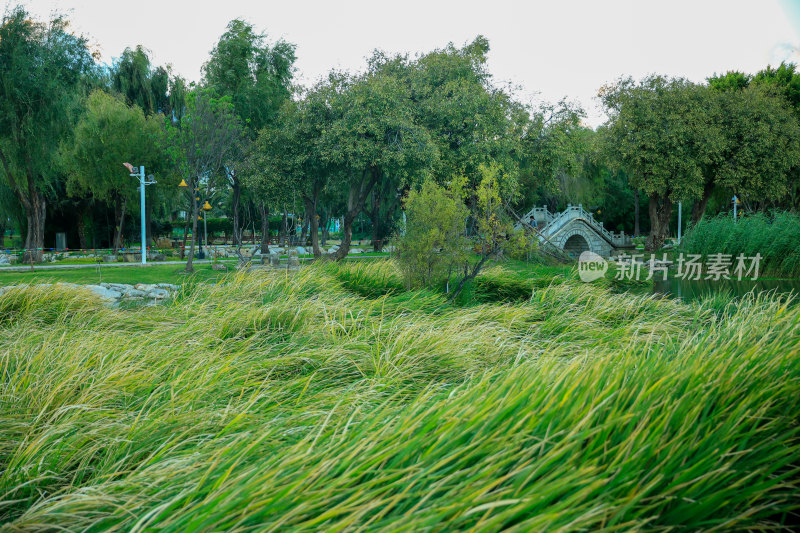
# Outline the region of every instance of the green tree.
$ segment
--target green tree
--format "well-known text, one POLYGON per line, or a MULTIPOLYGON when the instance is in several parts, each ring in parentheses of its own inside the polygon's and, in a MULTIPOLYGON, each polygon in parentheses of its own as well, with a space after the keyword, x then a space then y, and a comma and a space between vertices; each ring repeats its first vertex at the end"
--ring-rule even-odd
POLYGON ((202 182, 214 173, 221 171, 224 165, 237 150, 243 139, 244 133, 242 126, 235 114, 229 98, 216 98, 212 90, 202 89, 189 94, 186 100, 185 113, 181 121, 167 128, 169 153, 183 178, 189 186, 191 206, 189 212, 192 222, 192 239, 186 267, 187 272, 193 272, 193 258, 197 233, 197 221, 199 213, 198 194, 202 182))
POLYGON ((96 89, 90 95, 86 104, 86 110, 76 126, 73 139, 61 146, 62 163, 68 177, 67 191, 70 196, 78 198, 87 195, 114 208, 117 219, 113 246, 115 250, 121 247, 125 216, 128 208, 135 206, 139 197, 137 180, 130 178, 122 163, 127 162, 145 166, 149 172, 154 172, 165 163, 162 151, 164 130, 161 115, 146 118, 141 108, 137 106, 130 107, 122 100, 96 89))
POLYGON ((331 257, 337 260, 344 258, 348 253, 352 238, 353 222, 364 208, 366 200, 376 185, 389 177, 400 182, 407 181, 425 173, 438 156, 438 151, 425 128, 417 124, 407 87, 395 76, 374 69, 360 76, 331 75, 328 102, 332 119, 320 140, 320 158, 327 165, 338 170, 335 175, 342 181, 331 184, 346 191, 346 211, 343 217, 341 246, 331 257))
POLYGON ((506 91, 495 83, 487 67, 489 43, 485 37, 479 36, 462 48, 455 47, 452 43, 443 49, 433 51, 410 63, 408 69, 400 69, 397 59, 392 66, 399 76, 407 71, 411 109, 417 122, 428 131, 438 150, 439 156, 433 163, 431 173, 440 182, 445 182, 455 175, 462 174, 472 180, 475 186, 480 179, 479 167, 495 162, 505 168, 508 175, 515 176, 519 160, 520 140, 528 118, 527 110, 512 100, 506 91))
POLYGON ((240 19, 235 19, 229 22, 227 28, 212 51, 209 61, 203 66, 204 84, 213 89, 220 95, 230 97, 236 113, 249 130, 253 136, 273 118, 283 104, 291 95, 291 83, 294 70, 295 52, 295 45, 282 40, 269 44, 264 33, 257 33, 252 25, 240 19))
POLYGON ((526 209, 539 202, 547 204, 554 210, 567 203, 583 203, 587 197, 596 193, 594 184, 583 171, 587 160, 591 156, 597 136, 593 131, 581 125, 584 114, 583 109, 563 100, 557 105, 543 104, 533 111, 529 122, 521 136, 520 173, 520 197, 517 204, 521 209, 526 209))
POLYGON ((608 134, 616 149, 618 161, 628 173, 632 187, 642 190, 648 196, 651 230, 646 246, 650 250, 659 249, 668 235, 674 202, 679 200, 698 199, 702 197, 707 180, 704 171, 719 153, 722 145, 722 137, 714 122, 713 102, 707 89, 682 79, 669 79, 658 76, 651 76, 636 84, 629 78, 601 89, 600 96, 609 113, 608 134))
POLYGON ((4 15, 0 28, 0 149, 0 168, 9 187, 16 195, 26 214, 27 230, 25 242, 26 260, 41 261, 48 194, 60 177, 55 161, 59 144, 70 132, 87 85, 87 78, 94 68, 94 62, 87 48, 85 39, 74 35, 67 28, 67 20, 58 17, 46 23, 33 20, 23 8, 19 7, 4 15))
MULTIPOLYGON (((713 119, 722 141, 719 152, 704 169, 705 181, 703 194, 693 206, 692 219, 695 224, 700 220, 714 191, 722 187, 728 194, 735 193, 741 197, 749 197, 754 205, 764 207, 767 202, 778 201, 786 196, 796 175, 800 138, 798 134, 798 115, 792 107, 785 88, 766 80, 782 80, 787 76, 779 75, 746 85, 739 82, 729 83, 725 80, 742 80, 736 73, 729 73, 723 78, 710 78, 709 83, 716 104, 708 108, 714 112, 713 119)), ((782 65, 778 72, 789 73, 782 65)))
POLYGON ((299 194, 303 201, 306 219, 309 223, 312 247, 315 257, 321 257, 318 233, 318 218, 320 197, 330 178, 337 170, 323 160, 320 154, 320 144, 324 130, 331 124, 331 117, 326 102, 327 85, 321 84, 307 94, 302 101, 285 103, 275 120, 261 130, 249 157, 243 182, 265 205, 263 215, 268 216, 268 205, 280 208, 291 203, 293 195, 299 194))
MULTIPOLYGON (((212 51, 210 59, 203 67, 204 83, 218 94, 230 98, 235 112, 246 128, 250 140, 255 139, 258 131, 270 124, 282 106, 291 96, 291 83, 295 58, 295 45, 282 40, 269 44, 264 33, 257 33, 252 25, 240 19, 229 21, 227 28, 212 51)), ((239 216, 241 197, 241 174, 238 161, 227 161, 224 175, 232 191, 232 209, 234 244, 241 246, 241 226, 239 216)), ((262 226, 268 224, 268 213, 265 202, 258 201, 262 208, 262 226)))

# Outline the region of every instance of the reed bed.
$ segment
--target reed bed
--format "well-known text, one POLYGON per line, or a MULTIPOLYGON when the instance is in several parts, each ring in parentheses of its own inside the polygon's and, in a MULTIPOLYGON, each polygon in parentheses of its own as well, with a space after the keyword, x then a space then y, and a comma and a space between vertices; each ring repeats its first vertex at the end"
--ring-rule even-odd
MULTIPOLYGON (((749 258, 761 254, 760 274, 764 275, 795 278, 800 276, 800 215, 788 212, 779 212, 771 215, 759 213, 741 217, 735 224, 730 216, 720 216, 704 219, 688 231, 682 243, 682 249, 689 253, 702 255, 706 257, 712 254, 728 254, 734 257, 733 266, 737 265, 735 259, 740 253, 749 258)), ((747 261, 745 268, 750 265, 747 261)))
POLYGON ((622 294, 565 279, 531 280, 527 298, 520 297, 520 280, 501 270, 490 271, 473 306, 453 306, 438 292, 402 290, 392 262, 317 265, 295 272, 241 273, 217 284, 192 286, 164 307, 109 309, 81 288, 15 289, 0 297, 0 520, 7 531, 242 531, 259 530, 568 531, 781 529, 797 520, 800 465, 800 311, 789 302, 754 295, 720 307, 622 294))

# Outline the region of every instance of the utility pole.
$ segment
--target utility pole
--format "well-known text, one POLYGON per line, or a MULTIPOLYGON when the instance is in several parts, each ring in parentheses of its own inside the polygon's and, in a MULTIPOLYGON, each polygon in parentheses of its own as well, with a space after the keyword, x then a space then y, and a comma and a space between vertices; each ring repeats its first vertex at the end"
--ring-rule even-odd
POLYGON ((678 218, 678 233, 677 242, 679 246, 681 242, 682 232, 682 201, 679 201, 678 218))
POLYGON ((733 207, 733 219, 735 223, 737 219, 737 206, 739 202, 738 196, 734 195, 732 199, 733 207))

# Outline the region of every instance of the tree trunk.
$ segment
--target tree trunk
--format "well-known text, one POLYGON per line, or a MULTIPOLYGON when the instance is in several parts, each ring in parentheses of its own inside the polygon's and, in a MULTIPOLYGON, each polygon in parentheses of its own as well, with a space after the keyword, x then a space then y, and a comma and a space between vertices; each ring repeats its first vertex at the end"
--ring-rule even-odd
POLYGON ((25 175, 26 179, 27 191, 22 188, 22 183, 18 183, 4 152, 0 150, 0 161, 12 191, 16 193, 25 213, 25 218, 27 225, 26 231, 25 252, 23 256, 23 261, 32 263, 41 261, 44 242, 44 227, 46 215, 46 200, 36 187, 35 179, 30 166, 30 160, 25 175))
POLYGON ((269 209, 265 203, 260 203, 261 223, 261 254, 269 254, 269 209))
POLYGON ((309 225, 309 220, 310 214, 306 207, 304 210, 304 219, 301 228, 301 233, 299 243, 301 246, 305 246, 307 241, 307 233, 309 225))
MULTIPOLYGON (((88 248, 87 240, 86 235, 86 209, 84 208, 78 212, 76 222, 79 241, 79 247, 84 250, 88 248)), ((0 248, 2 245, 0 242, 0 248)))
POLYGON ((337 261, 343 259, 348 255, 352 240, 352 229, 353 223, 358 214, 362 211, 367 197, 380 176, 378 170, 373 168, 363 172, 361 180, 357 183, 351 184, 349 191, 347 211, 343 218, 341 243, 339 247, 330 257, 337 261))
POLYGON ((382 199, 382 190, 381 183, 377 183, 373 189, 371 195, 372 195, 371 208, 368 213, 370 219, 372 224, 372 232, 371 239, 374 252, 381 252, 381 226, 380 207, 382 199))
POLYGON ((310 197, 304 194, 303 198, 305 205, 306 215, 308 220, 313 254, 316 259, 320 258, 322 256, 322 252, 320 248, 319 235, 319 220, 316 207, 318 196, 318 191, 315 186, 312 190, 312 196, 310 197))
POLYGON ((649 197, 649 213, 651 221, 651 230, 646 242, 646 249, 649 251, 655 251, 661 248, 669 233, 669 223, 671 219, 673 205, 667 194, 662 197, 654 194, 649 197))
POLYGON ((195 243, 197 234, 197 198, 195 188, 193 184, 192 202, 191 211, 189 215, 192 219, 192 237, 190 245, 190 249, 185 269, 187 273, 193 272, 193 259, 195 247, 195 243))
POLYGON ((713 182, 707 182, 704 187, 703 193, 701 198, 695 202, 692 208, 692 224, 695 225, 703 218, 709 201, 714 189, 713 182))
POLYGON ((121 248, 124 223, 127 205, 125 202, 121 202, 118 200, 118 207, 120 202, 122 205, 117 209, 120 213, 120 217, 116 229, 114 240, 113 247, 115 253, 121 248))
POLYGON ((239 212, 241 197, 241 187, 238 179, 233 173, 232 178, 232 200, 233 236, 233 245, 237 247, 238 250, 242 243, 242 230, 239 216, 239 212))
POLYGON ((281 226, 279 238, 280 246, 285 248, 287 246, 288 234, 288 213, 284 205, 284 207, 281 226))
POLYGON ((327 240, 329 239, 329 226, 330 220, 329 213, 329 209, 326 207, 323 212, 322 227, 321 243, 323 246, 327 244, 327 240))
POLYGON ((638 237, 640 234, 640 202, 639 191, 637 188, 634 192, 634 237, 638 237))
POLYGON ((373 205, 374 212, 371 218, 373 219, 373 251, 378 252, 382 252, 388 234, 392 227, 393 214, 404 194, 405 186, 394 191, 394 195, 383 217, 380 216, 380 203, 387 198, 379 196, 378 200, 377 209, 373 205))
MULTIPOLYGON (((479 262, 475 266, 471 272, 465 270, 465 275, 460 281, 450 298, 450 301, 455 301, 455 300, 465 286, 467 281, 473 280, 478 274, 482 268, 489 257, 489 254, 483 256, 479 262)), ((449 274, 448 276, 448 285, 449 283, 449 274)))
POLYGON ((44 230, 46 215, 46 201, 38 191, 34 189, 33 194, 29 195, 30 208, 26 210, 27 228, 25 246, 26 251, 23 257, 24 262, 41 262, 44 244, 44 230))

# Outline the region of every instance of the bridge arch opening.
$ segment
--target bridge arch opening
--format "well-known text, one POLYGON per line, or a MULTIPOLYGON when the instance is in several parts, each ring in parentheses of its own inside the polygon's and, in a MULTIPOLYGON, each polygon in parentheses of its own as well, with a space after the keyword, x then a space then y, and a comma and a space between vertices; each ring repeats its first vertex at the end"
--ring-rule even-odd
POLYGON ((576 234, 569 237, 564 244, 564 250, 570 255, 577 258, 582 252, 591 250, 587 241, 581 234, 576 234))

